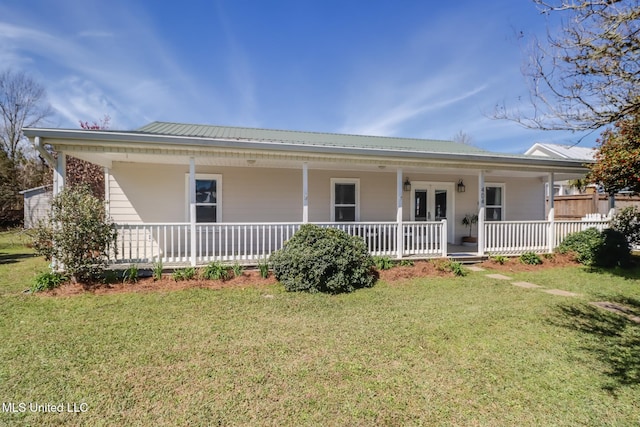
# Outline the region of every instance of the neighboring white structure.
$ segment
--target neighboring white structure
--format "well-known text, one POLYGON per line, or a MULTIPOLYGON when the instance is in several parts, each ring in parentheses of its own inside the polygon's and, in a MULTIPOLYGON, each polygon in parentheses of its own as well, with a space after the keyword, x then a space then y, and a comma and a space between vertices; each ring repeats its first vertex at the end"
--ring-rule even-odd
POLYGON ((119 262, 150 262, 157 259, 170 263, 202 264, 212 260, 256 262, 281 246, 301 224, 311 222, 330 227, 336 227, 364 238, 372 254, 395 256, 447 256, 449 245, 458 244, 467 231, 460 222, 467 213, 478 213, 479 221, 472 231, 478 238, 477 253, 515 253, 528 250, 547 251, 554 247, 568 229, 585 226, 580 223, 557 229, 551 205, 546 212, 544 186, 548 181, 577 179, 587 172, 581 160, 527 156, 490 152, 455 142, 429 140, 154 122, 135 131, 51 129, 27 129, 23 130, 54 168, 54 194, 64 186, 65 155, 70 155, 105 167, 105 193, 111 217, 119 224, 119 262), (59 153, 57 159, 47 158, 45 143, 59 153))
MULTIPOLYGON (((536 143, 524 153, 525 155, 565 159, 572 159, 588 161, 594 161, 595 148, 581 147, 547 143, 536 143)), ((554 183, 554 195, 569 195, 580 194, 580 189, 573 186, 567 181, 560 181, 554 183)), ((545 193, 548 197, 549 193, 548 186, 545 186, 545 193)))
POLYGON ((48 216, 50 209, 52 194, 52 186, 49 185, 39 187, 20 191, 19 194, 23 195, 24 203, 24 228, 32 228, 36 226, 39 220, 44 219, 48 216))

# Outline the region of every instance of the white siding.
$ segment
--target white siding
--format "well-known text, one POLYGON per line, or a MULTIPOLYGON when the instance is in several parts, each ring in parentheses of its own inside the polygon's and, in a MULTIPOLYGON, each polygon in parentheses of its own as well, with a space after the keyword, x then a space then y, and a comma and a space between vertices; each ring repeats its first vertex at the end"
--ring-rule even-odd
POLYGON ((39 191, 29 192, 24 194, 24 228, 34 228, 40 220, 48 217, 51 205, 52 190, 44 190, 39 191))
MULTIPOLYGON (((223 190, 222 211, 222 222, 302 222, 302 164, 299 169, 282 169, 254 167, 229 167, 197 166, 196 173, 222 175, 223 190)), ((168 165, 113 163, 109 182, 110 214, 116 222, 124 223, 183 222, 187 221, 187 203, 185 177, 188 173, 188 165, 168 165)), ((309 222, 329 222, 331 216, 330 183, 332 178, 358 178, 360 182, 360 221, 395 221, 396 211, 396 174, 394 169, 377 171, 338 171, 309 169, 309 222)), ((544 183, 538 178, 509 178, 487 174, 485 179, 487 183, 505 184, 505 220, 541 220, 545 218, 544 207, 544 183)), ((468 232, 460 223, 465 214, 478 212, 477 174, 444 175, 435 173, 415 173, 405 172, 403 177, 413 181, 447 182, 455 185, 462 178, 467 190, 463 193, 454 192, 449 196, 454 198, 455 214, 453 218, 456 242, 468 232)), ((410 221, 410 192, 403 192, 404 221, 410 221)), ((477 226, 472 233, 477 236, 477 226)))

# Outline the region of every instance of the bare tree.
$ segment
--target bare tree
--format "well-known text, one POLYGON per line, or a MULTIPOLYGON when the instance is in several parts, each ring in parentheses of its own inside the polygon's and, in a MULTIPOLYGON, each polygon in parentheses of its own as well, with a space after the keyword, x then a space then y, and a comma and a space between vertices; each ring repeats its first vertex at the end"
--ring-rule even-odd
POLYGON ((43 86, 23 72, 14 72, 9 69, 0 73, 0 115, 1 119, 0 138, 1 148, 15 166, 23 155, 21 144, 24 140, 22 128, 35 126, 41 123, 54 112, 46 100, 46 92, 43 86))
POLYGON ((25 152, 23 145, 28 146, 22 134, 22 128, 30 126, 36 126, 54 113, 46 100, 45 88, 23 72, 14 72, 7 70, 0 73, 0 226, 15 225, 22 219, 22 198, 17 192, 22 189, 42 185, 50 179, 43 162, 34 155, 25 152))
POLYGON ((453 141, 456 142, 468 145, 474 145, 473 139, 470 135, 465 132, 461 130, 460 130, 453 136, 453 141))
POLYGON ((531 103, 534 109, 526 112, 504 104, 497 106, 493 117, 513 120, 526 127, 547 130, 571 130, 578 131, 593 130, 640 113, 640 0, 533 0, 544 15, 561 16, 561 31, 557 36, 548 31, 546 42, 533 41, 530 58, 522 71, 529 84, 531 103))

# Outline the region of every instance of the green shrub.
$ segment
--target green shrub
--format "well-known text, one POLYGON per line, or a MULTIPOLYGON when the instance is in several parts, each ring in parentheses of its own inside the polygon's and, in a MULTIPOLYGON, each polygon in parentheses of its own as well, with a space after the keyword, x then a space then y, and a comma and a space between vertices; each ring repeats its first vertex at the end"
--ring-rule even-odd
POLYGON ((67 274, 75 281, 92 281, 100 277, 108 263, 110 251, 115 253, 116 230, 114 223, 107 218, 104 202, 93 196, 88 186, 77 186, 70 188, 66 188, 52 200, 49 220, 39 223, 35 230, 34 247, 37 253, 50 260, 55 260, 58 266, 62 266, 67 274))
POLYGON ((462 265, 460 262, 449 260, 451 259, 437 259, 432 261, 436 269, 437 270, 443 272, 450 272, 457 276, 466 276, 468 272, 462 265))
POLYGON ((621 266, 625 267, 630 264, 630 250, 629 245, 624 235, 617 230, 607 229, 601 232, 594 228, 590 228, 586 230, 568 235, 565 239, 558 247, 557 251, 561 253, 566 253, 571 252, 575 253, 577 261, 585 265, 607 267, 621 266))
POLYGON ((163 269, 163 264, 161 260, 154 262, 152 269, 152 276, 154 281, 157 281, 162 279, 163 269))
POLYGON ((623 267, 628 267, 631 263, 631 255, 629 243, 625 235, 620 232, 620 231, 612 229, 606 229, 602 231, 602 233, 604 239, 603 244, 597 254, 596 265, 603 267, 614 267, 618 266, 623 267))
POLYGON ((223 265, 219 262, 213 261, 206 266, 203 271, 202 275, 205 279, 210 280, 226 280, 229 278, 229 274, 228 267, 223 265))
POLYGON ((269 274, 269 265, 267 261, 267 260, 262 261, 262 260, 258 262, 258 267, 260 274, 261 278, 268 278, 269 274))
POLYGON ((526 252, 519 257, 520 262, 524 264, 531 265, 537 265, 542 264, 542 260, 539 255, 533 252, 526 252))
POLYGON ((177 269, 172 273, 172 277, 175 281, 190 280, 196 277, 196 269, 193 267, 185 267, 187 268, 177 269))
POLYGON ((237 263, 235 263, 231 268, 231 269, 233 273, 234 277, 238 277, 242 276, 244 268, 243 267, 243 266, 237 263))
POLYGON ((413 261, 412 260, 404 259, 400 261, 399 265, 403 267, 411 267, 415 265, 413 261))
POLYGON ((500 255, 494 255, 496 256, 491 256, 490 259, 494 262, 498 263, 498 264, 502 265, 506 262, 508 258, 506 256, 500 255))
POLYGON ((375 267, 379 270, 386 270, 391 269, 394 265, 394 263, 389 257, 385 256, 375 256, 374 255, 373 260, 375 267))
POLYGON ((50 290, 58 287, 69 279, 62 273, 60 272, 47 271, 40 274, 35 277, 34 282, 31 288, 31 292, 40 292, 46 290, 50 290))
POLYGON ((558 247, 557 250, 560 253, 567 253, 572 252, 576 255, 576 260, 581 263, 587 265, 594 265, 598 248, 602 246, 604 240, 602 235, 596 228, 590 228, 580 232, 569 234, 558 247))
POLYGON ((137 283, 138 279, 139 272, 138 268, 136 264, 133 264, 123 272, 123 284, 124 282, 133 283, 137 283))
POLYGON ((467 274, 467 270, 463 267, 461 263, 456 261, 449 261, 448 266, 449 269, 454 275, 459 276, 466 276, 467 274))
POLYGON ((282 248, 271 255, 270 262, 276 277, 285 287, 289 291, 301 291, 333 293, 350 292, 356 289, 373 286, 375 281, 374 263, 362 238, 350 235, 336 228, 324 228, 311 224, 304 224, 282 248))
POLYGON ((620 210, 614 217, 612 220, 611 225, 613 229, 618 231, 625 236, 629 244, 634 245, 640 245, 640 210, 634 206, 630 206, 620 210))

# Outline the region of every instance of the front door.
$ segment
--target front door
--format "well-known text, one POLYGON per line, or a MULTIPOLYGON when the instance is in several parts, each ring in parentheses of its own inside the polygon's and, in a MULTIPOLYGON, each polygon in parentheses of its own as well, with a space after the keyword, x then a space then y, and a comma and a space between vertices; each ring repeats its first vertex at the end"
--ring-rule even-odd
POLYGON ((412 187, 411 208, 411 221, 436 221, 447 220, 447 229, 448 239, 452 244, 454 237, 453 193, 454 183, 443 183, 415 181, 411 183, 412 187))

